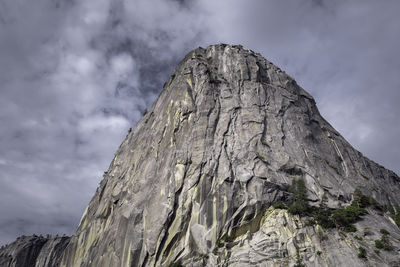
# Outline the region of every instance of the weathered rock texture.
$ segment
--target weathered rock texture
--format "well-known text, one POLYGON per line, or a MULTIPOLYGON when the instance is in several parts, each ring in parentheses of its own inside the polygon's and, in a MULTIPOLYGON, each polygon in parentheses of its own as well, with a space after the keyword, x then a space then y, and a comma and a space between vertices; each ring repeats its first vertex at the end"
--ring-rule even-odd
POLYGON ((49 237, 47 238, 39 236, 30 236, 26 237, 20 237, 14 242, 6 246, 0 250, 0 266, 15 267, 47 267, 58 266, 61 258, 61 256, 69 241, 69 237, 49 237))
POLYGON ((400 231, 387 213, 371 211, 356 225, 358 230, 355 234, 345 234, 335 230, 324 230, 317 226, 305 226, 304 219, 291 215, 286 210, 272 209, 271 204, 278 201, 290 202, 291 194, 288 189, 292 179, 302 178, 306 184, 310 203, 317 205, 324 194, 328 197, 328 207, 335 208, 350 204, 354 190, 359 187, 365 194, 372 195, 381 205, 400 204, 400 179, 396 174, 369 160, 356 150, 322 118, 317 109, 314 99, 289 76, 258 54, 239 46, 215 45, 205 49, 199 48, 189 53, 179 65, 150 110, 127 136, 118 150, 96 193, 87 208, 76 233, 71 239, 63 254, 60 266, 167 266, 173 262, 188 266, 286 266, 294 264, 298 252, 307 266, 399 266, 400 231), (379 239, 381 227, 391 232, 390 238, 395 250, 378 254, 374 250, 374 240, 379 239), (358 258, 357 253, 360 246, 367 248, 367 260, 358 258), (367 231, 368 235, 361 240, 354 237, 367 231))

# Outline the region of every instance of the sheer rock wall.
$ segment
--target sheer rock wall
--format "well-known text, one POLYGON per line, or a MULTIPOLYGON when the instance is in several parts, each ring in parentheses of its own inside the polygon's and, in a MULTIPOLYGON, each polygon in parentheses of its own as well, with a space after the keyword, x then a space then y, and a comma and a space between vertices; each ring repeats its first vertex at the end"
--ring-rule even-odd
POLYGON ((325 192, 332 208, 350 203, 355 187, 373 195, 380 203, 400 203, 400 185, 398 176, 364 157, 347 143, 319 114, 314 99, 289 76, 258 54, 238 46, 215 45, 205 49, 199 48, 188 54, 177 68, 154 105, 122 143, 97 193, 89 205, 77 233, 71 240, 63 259, 62 266, 90 266, 122 266, 165 265, 178 259, 185 263, 196 262, 200 265, 212 259, 214 264, 225 262, 226 258, 216 256, 213 252, 219 239, 225 235, 236 236, 241 226, 252 223, 263 215, 271 204, 279 200, 286 201, 290 198, 288 187, 292 179, 301 177, 306 181, 310 202, 318 202, 325 192))
POLYGON ((360 241, 352 235, 345 235, 335 230, 324 231, 316 226, 305 226, 303 220, 282 210, 272 208, 271 204, 278 201, 290 203, 291 195, 288 189, 292 180, 301 178, 306 182, 310 205, 317 205, 323 195, 327 196, 329 207, 334 208, 350 204, 354 190, 359 187, 365 194, 372 195, 381 205, 400 204, 400 178, 394 173, 366 158, 349 144, 319 113, 313 98, 288 75, 258 54, 241 47, 220 44, 194 50, 188 54, 178 66, 150 110, 129 133, 119 148, 95 195, 86 209, 76 234, 72 236, 63 254, 60 266, 167 266, 175 261, 187 266, 283 266, 294 263, 299 251, 307 266, 365 266, 365 261, 357 256, 358 246, 366 246, 370 263, 379 266, 392 266, 399 263, 398 254, 400 231, 387 214, 370 212, 357 226, 358 232, 368 227, 371 235, 360 241), (391 240, 396 250, 374 255, 374 242, 383 226, 392 232, 391 240))

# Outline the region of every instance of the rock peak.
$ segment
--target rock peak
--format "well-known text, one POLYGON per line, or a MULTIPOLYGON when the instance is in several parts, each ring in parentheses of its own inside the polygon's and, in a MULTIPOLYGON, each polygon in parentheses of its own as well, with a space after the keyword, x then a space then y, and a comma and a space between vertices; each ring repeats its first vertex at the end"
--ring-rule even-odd
POLYGON ((206 48, 200 47, 188 53, 179 65, 176 70, 174 77, 179 73, 187 73, 195 71, 199 71, 200 76, 204 70, 208 74, 212 83, 232 82, 236 83, 239 81, 250 81, 274 85, 289 90, 293 90, 292 93, 301 93, 312 99, 311 95, 306 92, 296 85, 296 81, 279 68, 259 54, 251 50, 244 48, 240 45, 215 44, 217 45, 211 45, 206 48), (293 86, 290 85, 292 82, 293 86))
MULTIPOLYGON (((60 266, 166 266, 173 264, 192 266, 266 266, 294 263, 299 254, 309 266, 364 266, 364 260, 359 258, 357 248, 369 246, 367 254, 373 253, 374 239, 361 241, 352 237, 342 237, 338 229, 323 230, 319 225, 306 226, 306 219, 300 218, 273 204, 288 205, 296 201, 296 193, 290 186, 302 180, 304 204, 316 207, 323 202, 325 212, 351 205, 356 188, 360 199, 363 193, 378 206, 394 207, 391 215, 399 213, 400 195, 400 177, 364 157, 321 117, 312 97, 284 72, 260 55, 242 47, 219 44, 191 51, 177 67, 155 103, 121 144, 95 195, 86 209, 76 234, 72 236, 63 254, 60 266)), ((399 248, 400 232, 387 213, 371 210, 355 228, 361 236, 368 229, 368 235, 379 235, 379 228, 389 229, 394 247, 399 248)), ((385 252, 385 257, 376 256, 368 258, 379 266, 400 265, 397 253, 385 252)))

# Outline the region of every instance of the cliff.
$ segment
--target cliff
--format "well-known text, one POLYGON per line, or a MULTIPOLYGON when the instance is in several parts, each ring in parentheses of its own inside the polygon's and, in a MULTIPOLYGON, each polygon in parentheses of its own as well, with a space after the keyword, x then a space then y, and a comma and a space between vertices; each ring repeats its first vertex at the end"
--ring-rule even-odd
POLYGON ((194 50, 185 57, 166 84, 158 99, 121 144, 95 195, 85 211, 76 234, 72 236, 62 253, 60 266, 216 266, 290 266, 296 263, 308 266, 399 266, 400 231, 394 220, 399 213, 400 195, 400 178, 394 173, 368 159, 355 149, 319 114, 314 99, 287 74, 260 55, 242 47, 220 44, 194 50), (376 240, 388 246, 377 248, 376 240))
POLYGON ((61 258, 61 256, 69 241, 69 237, 52 237, 30 236, 21 236, 14 242, 0 249, 0 266, 27 267, 35 266, 36 267, 43 267, 58 266, 61 258))

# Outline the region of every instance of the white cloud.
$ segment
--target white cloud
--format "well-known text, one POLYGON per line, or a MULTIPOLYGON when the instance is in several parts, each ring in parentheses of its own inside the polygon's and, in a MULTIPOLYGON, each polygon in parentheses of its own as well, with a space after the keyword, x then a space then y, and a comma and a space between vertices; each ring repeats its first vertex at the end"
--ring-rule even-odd
POLYGON ((96 115, 87 118, 81 119, 78 124, 78 128, 81 135, 89 138, 97 132, 100 132, 105 130, 119 133, 127 129, 129 125, 129 121, 123 117, 119 116, 111 116, 107 117, 107 116, 96 115))

